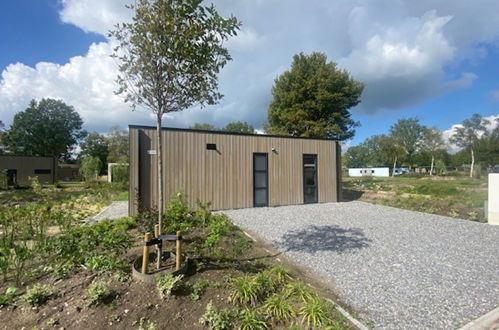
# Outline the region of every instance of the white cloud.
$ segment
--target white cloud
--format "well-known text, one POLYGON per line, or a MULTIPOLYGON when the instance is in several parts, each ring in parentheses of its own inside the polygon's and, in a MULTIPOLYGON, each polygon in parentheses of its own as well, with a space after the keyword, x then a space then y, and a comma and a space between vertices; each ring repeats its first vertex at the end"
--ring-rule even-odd
MULTIPOLYGON (((289 68, 293 55, 299 52, 323 51, 342 68, 349 70, 355 78, 367 83, 361 104, 355 111, 366 113, 401 110, 452 91, 469 87, 477 77, 473 72, 460 72, 455 69, 462 60, 479 61, 488 55, 483 45, 491 45, 497 42, 499 35, 499 3, 494 0, 476 0, 471 7, 467 1, 447 0, 438 1, 384 0, 286 1, 285 6, 281 0, 213 0, 215 5, 223 15, 234 15, 244 23, 238 36, 227 43, 234 59, 220 74, 220 90, 226 97, 219 106, 208 109, 195 108, 171 115, 167 121, 167 125, 188 126, 195 122, 209 122, 222 127, 230 120, 246 120, 259 128, 266 119, 266 110, 271 98, 270 91, 275 77, 289 68)), ((115 124, 142 123, 154 123, 146 112, 132 113, 119 97, 114 95, 116 71, 116 65, 109 57, 112 41, 92 45, 85 56, 70 58, 67 64, 40 63, 33 68, 19 63, 11 65, 4 70, 0 84, 0 113, 2 120, 9 122, 14 112, 24 109, 31 98, 58 97, 75 106, 81 113, 90 129, 101 129, 115 124)), ((130 19, 132 12, 124 7, 128 0, 62 0, 61 21, 77 26, 86 31, 105 35, 118 22, 130 19)))

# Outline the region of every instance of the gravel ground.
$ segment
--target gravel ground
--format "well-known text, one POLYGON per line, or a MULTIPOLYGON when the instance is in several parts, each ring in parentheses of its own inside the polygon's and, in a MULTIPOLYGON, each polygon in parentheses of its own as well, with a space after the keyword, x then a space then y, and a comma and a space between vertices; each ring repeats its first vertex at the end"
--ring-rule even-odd
POLYGON ((499 306, 499 227, 446 217, 376 205, 357 201, 345 203, 335 203, 247 209, 226 211, 236 224, 253 232, 270 242, 292 259, 312 269, 321 276, 326 276, 335 282, 344 300, 359 311, 363 322, 380 329, 452 329, 462 326, 499 306))
POLYGON ((92 223, 95 223, 101 221, 105 219, 117 219, 128 216, 128 201, 114 201, 112 203, 93 218, 92 223))

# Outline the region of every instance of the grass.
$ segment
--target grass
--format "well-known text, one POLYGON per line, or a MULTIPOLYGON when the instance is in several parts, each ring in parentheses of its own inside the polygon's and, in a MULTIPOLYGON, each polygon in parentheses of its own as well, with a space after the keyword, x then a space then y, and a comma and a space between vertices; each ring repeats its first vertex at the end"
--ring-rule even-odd
POLYGON ((343 179, 343 188, 344 198, 351 200, 357 199, 371 203, 448 216, 482 222, 486 221, 484 214, 484 202, 487 198, 487 180, 463 177, 445 177, 431 176, 411 177, 400 176, 394 178, 364 177, 356 178, 348 177, 343 179))

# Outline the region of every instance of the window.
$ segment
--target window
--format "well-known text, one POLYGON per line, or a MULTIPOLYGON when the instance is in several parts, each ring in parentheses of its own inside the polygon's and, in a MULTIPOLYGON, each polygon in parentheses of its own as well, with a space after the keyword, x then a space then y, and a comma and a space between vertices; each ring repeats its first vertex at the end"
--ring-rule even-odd
POLYGON ((262 206, 268 206, 268 153, 253 153, 253 189, 254 205, 255 207, 262 206))
POLYGON ((35 169, 34 172, 34 174, 51 174, 51 170, 49 169, 35 169))

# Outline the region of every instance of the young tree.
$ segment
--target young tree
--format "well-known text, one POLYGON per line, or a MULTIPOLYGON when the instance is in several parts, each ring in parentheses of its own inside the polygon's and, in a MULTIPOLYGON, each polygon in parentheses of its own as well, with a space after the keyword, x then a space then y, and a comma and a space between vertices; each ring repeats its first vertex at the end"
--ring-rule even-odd
POLYGON ((96 132, 91 132, 80 144, 81 152, 80 150, 79 158, 82 159, 89 157, 94 157, 98 158, 101 162, 101 167, 98 172, 103 173, 107 165, 107 160, 109 152, 108 149, 108 141, 106 137, 96 132))
POLYGON ((214 126, 208 123, 195 123, 195 124, 189 127, 189 129, 203 130, 212 131, 217 131, 218 129, 214 126))
POLYGON ((222 130, 227 132, 246 133, 252 134, 256 132, 253 126, 246 122, 238 121, 233 121, 235 122, 228 123, 222 130))
POLYGON ((123 130, 118 126, 114 126, 110 128, 110 129, 106 137, 108 146, 108 153, 107 162, 112 163, 128 163, 129 155, 129 135, 127 130, 123 130))
POLYGON ((473 175, 475 160, 474 148, 480 136, 487 131, 486 125, 490 124, 490 122, 482 117, 480 114, 474 113, 471 118, 463 121, 460 126, 454 128, 454 135, 448 140, 452 143, 464 149, 469 151, 471 155, 470 177, 473 177, 473 175))
POLYGON ((363 83, 354 80, 347 71, 337 69, 335 62, 327 62, 327 56, 323 53, 315 52, 309 55, 301 53, 294 56, 291 70, 283 73, 275 81, 272 90, 273 99, 268 109, 268 123, 264 129, 269 133, 296 136, 345 140, 354 136, 355 128, 360 124, 352 120, 349 109, 360 103, 360 97, 364 87, 363 83))
POLYGON ((382 157, 387 160, 387 163, 391 165, 391 161, 393 160, 392 177, 394 177, 396 172, 397 162, 400 156, 403 152, 403 149, 400 143, 392 136, 382 135, 379 140, 381 158, 382 157))
POLYGON ((425 129, 422 136, 421 149, 428 152, 431 156, 431 160, 430 175, 431 177, 433 175, 434 167, 435 156, 437 152, 444 150, 446 148, 446 144, 443 139, 442 132, 435 127, 425 129))
POLYGON ((136 11, 131 23, 124 23, 117 25, 115 30, 110 32, 110 36, 119 41, 114 56, 119 62, 120 73, 117 80, 120 86, 117 93, 125 96, 125 101, 130 102, 134 108, 139 105, 150 109, 156 116, 158 147, 157 153, 158 179, 158 224, 162 228, 162 217, 164 205, 163 194, 162 143, 161 133, 162 119, 165 114, 183 110, 197 104, 204 105, 217 103, 223 96, 217 92, 218 84, 218 74, 223 66, 231 59, 228 50, 222 45, 229 37, 235 35, 240 25, 235 17, 227 18, 221 17, 213 6, 205 7, 201 5, 202 0, 137 0, 134 5, 128 7, 136 11))
POLYGON ((86 132, 82 130, 83 121, 73 107, 66 104, 62 100, 48 99, 43 99, 39 101, 31 100, 29 107, 25 110, 17 113, 14 117, 13 122, 4 139, 5 146, 11 153, 30 156, 51 156, 59 158, 69 158, 73 147, 78 141, 86 135, 86 132))
POLYGON ((86 181, 92 181, 97 180, 99 173, 100 168, 102 167, 102 163, 98 157, 95 157, 89 156, 85 158, 82 161, 80 169, 80 173, 86 181))
POLYGON ((412 167, 412 158, 415 152, 419 150, 421 143, 422 136, 425 129, 425 127, 420 124, 418 118, 410 118, 406 119, 402 119, 398 120, 396 124, 392 125, 390 129, 390 135, 393 139, 393 142, 399 146, 400 146, 400 149, 406 157, 410 167, 412 167))
POLYGON ((4 152, 4 143, 3 141, 5 133, 5 125, 0 119, 0 154, 3 154, 4 152))

